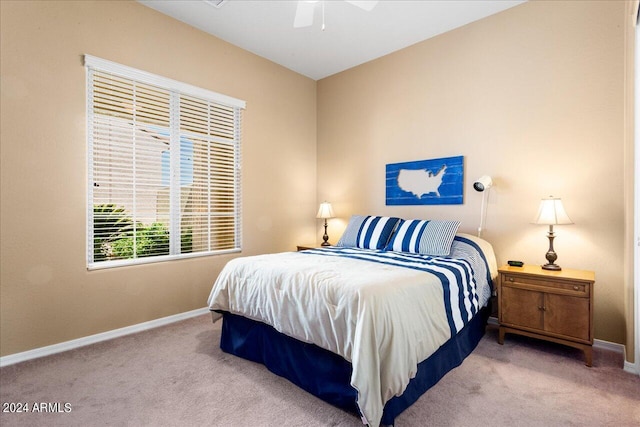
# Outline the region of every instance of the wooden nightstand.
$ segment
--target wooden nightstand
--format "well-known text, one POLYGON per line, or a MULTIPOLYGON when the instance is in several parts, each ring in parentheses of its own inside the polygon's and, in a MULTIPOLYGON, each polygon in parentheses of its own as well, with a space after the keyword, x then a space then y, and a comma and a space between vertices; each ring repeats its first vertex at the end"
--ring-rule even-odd
POLYGON ((586 366, 592 366, 593 324, 593 288, 595 280, 594 272, 589 271, 565 269, 558 271, 543 270, 540 266, 526 265, 522 267, 503 266, 499 270, 498 287, 499 343, 503 345, 505 333, 513 333, 550 341, 574 347, 583 350, 586 366))
POLYGON ((330 246, 323 246, 319 245, 313 246, 301 245, 297 245, 297 251, 301 251, 311 249, 318 249, 332 247, 330 246))

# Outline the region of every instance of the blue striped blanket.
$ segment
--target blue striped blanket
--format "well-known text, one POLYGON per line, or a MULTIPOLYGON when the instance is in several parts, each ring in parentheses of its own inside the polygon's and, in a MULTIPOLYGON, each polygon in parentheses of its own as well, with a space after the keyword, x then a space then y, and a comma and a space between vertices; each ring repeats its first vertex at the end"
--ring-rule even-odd
POLYGON ((306 250, 302 253, 328 256, 345 257, 413 269, 434 274, 442 284, 444 296, 444 303, 450 330, 452 336, 459 332, 487 302, 491 295, 493 288, 490 270, 485 255, 475 242, 462 236, 455 236, 450 256, 446 257, 435 257, 414 253, 339 247, 327 247, 306 250))

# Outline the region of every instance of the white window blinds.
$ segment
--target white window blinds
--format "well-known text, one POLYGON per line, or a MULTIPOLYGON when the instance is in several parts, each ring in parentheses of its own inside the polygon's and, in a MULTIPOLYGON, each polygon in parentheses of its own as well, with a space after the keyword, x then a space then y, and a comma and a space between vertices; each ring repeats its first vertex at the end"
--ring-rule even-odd
POLYGON ((85 54, 87 74, 88 164, 88 268, 97 268, 241 250, 240 163, 241 112, 245 105, 242 101, 93 57, 85 54))

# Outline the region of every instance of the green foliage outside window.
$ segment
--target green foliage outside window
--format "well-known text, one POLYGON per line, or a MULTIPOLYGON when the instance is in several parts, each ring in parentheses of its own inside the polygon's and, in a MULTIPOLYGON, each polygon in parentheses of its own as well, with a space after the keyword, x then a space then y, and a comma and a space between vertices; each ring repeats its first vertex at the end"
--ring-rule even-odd
POLYGON ((109 249, 111 244, 122 236, 133 231, 133 222, 126 212, 124 208, 118 207, 114 204, 101 204, 93 206, 93 225, 94 261, 104 261, 111 258, 109 249))
POLYGON ((135 240, 133 230, 121 236, 112 243, 111 248, 115 259, 129 259, 134 257, 134 241, 135 243, 135 256, 140 257, 163 255, 169 255, 169 233, 166 227, 160 223, 155 222, 148 226, 138 223, 135 232, 135 240))
MULTIPOLYGON (((124 208, 112 204, 94 205, 94 261, 102 261, 118 259, 128 259, 169 254, 169 231, 164 224, 157 222, 146 225, 138 222, 134 225, 133 221, 128 217, 124 208)), ((181 234, 181 253, 187 253, 192 252, 192 228, 186 228, 181 234)))

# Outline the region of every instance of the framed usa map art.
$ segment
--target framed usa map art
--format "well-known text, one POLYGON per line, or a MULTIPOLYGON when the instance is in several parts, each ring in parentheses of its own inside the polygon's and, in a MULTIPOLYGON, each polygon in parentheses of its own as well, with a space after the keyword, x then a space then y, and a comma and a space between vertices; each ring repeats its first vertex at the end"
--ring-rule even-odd
POLYGON ((463 204, 463 175, 464 169, 463 156, 390 164, 386 164, 386 205, 430 205, 463 204))

